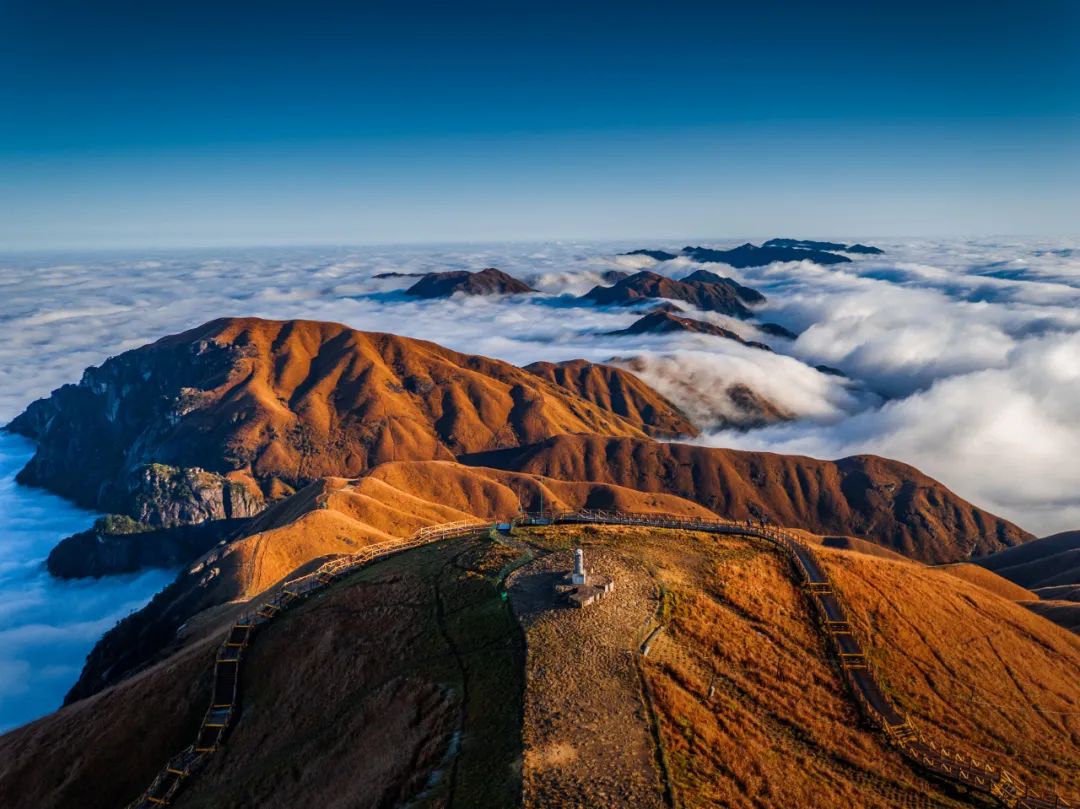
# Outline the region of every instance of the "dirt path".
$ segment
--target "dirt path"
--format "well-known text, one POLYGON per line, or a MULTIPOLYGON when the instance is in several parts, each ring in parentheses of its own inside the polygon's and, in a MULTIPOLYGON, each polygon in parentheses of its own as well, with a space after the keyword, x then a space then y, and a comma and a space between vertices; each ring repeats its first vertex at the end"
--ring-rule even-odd
POLYGON ((524 720, 524 807, 592 807, 603 806, 663 807, 663 787, 655 763, 654 747, 633 654, 644 626, 657 607, 656 584, 640 566, 620 558, 615 552, 591 548, 587 552, 587 567, 615 578, 615 591, 587 609, 578 610, 555 603, 553 582, 572 566, 572 551, 561 551, 541 558, 516 571, 509 580, 510 599, 526 633, 527 651, 524 720))

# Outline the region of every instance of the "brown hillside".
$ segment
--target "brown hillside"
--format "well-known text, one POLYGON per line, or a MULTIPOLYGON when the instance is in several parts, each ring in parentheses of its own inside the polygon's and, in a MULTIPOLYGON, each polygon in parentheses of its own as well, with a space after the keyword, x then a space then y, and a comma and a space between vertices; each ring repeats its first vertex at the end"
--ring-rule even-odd
POLYGON ((614 366, 588 362, 582 358, 558 363, 538 362, 525 366, 526 370, 585 399, 642 427, 650 435, 660 437, 696 436, 700 432, 677 407, 630 372, 614 366))
POLYGON ((461 271, 440 272, 424 274, 413 286, 406 290, 406 294, 424 298, 448 297, 457 293, 468 295, 512 294, 528 293, 535 291, 525 283, 495 268, 488 268, 477 272, 461 271))
POLYGON ((700 280, 679 281, 648 271, 641 271, 618 282, 611 287, 596 286, 581 298, 603 305, 626 305, 638 303, 651 298, 663 298, 688 302, 708 311, 714 311, 742 318, 749 317, 751 313, 743 301, 750 299, 757 303, 765 299, 760 293, 741 286, 724 283, 712 283, 700 280))
POLYGON ((1041 588, 1072 585, 1080 585, 1080 531, 1067 531, 1028 542, 1021 547, 1007 549, 972 561, 1022 586, 1037 591, 1041 588))
POLYGON ((1074 600, 1039 599, 1041 600, 1024 602, 1024 606, 1034 613, 1043 617, 1062 627, 1080 635, 1080 603, 1074 600))
POLYGON ((1026 602, 1025 607, 1072 631, 1080 633, 1080 531, 1068 531, 1046 537, 975 560, 975 563, 1017 584, 1030 589, 1039 600, 1026 602))
MULTIPOLYGON (((348 582, 295 609, 262 630, 247 653, 242 681, 243 719, 224 747, 171 804, 179 809, 276 809, 312 805, 366 809, 411 805, 448 806, 512 807, 517 804, 520 776, 513 763, 520 755, 521 637, 507 605, 499 597, 499 571, 515 557, 499 546, 467 547, 462 542, 425 549, 363 569, 348 582)), ((0 807, 116 809, 139 795, 166 759, 191 742, 210 697, 210 670, 220 635, 206 638, 121 684, 0 738, 0 807)))
POLYGON ((661 312, 653 311, 636 321, 627 328, 609 333, 613 335, 666 334, 675 333, 695 333, 721 337, 732 340, 748 347, 756 348, 772 352, 771 348, 763 343, 746 340, 733 331, 711 323, 692 318, 682 317, 669 312, 661 312))
MULTIPOLYGON (((819 543, 825 547, 842 550, 852 551, 886 559, 901 560, 906 558, 901 554, 864 539, 846 536, 827 536, 818 538, 819 543)), ((806 541, 814 542, 813 535, 809 535, 806 541)))
MULTIPOLYGON (((653 569, 666 594, 660 618, 664 625, 645 661, 677 803, 687 807, 963 806, 917 773, 859 722, 833 663, 829 661, 785 562, 765 546, 734 538, 700 537, 642 529, 559 528, 536 530, 564 546, 584 543, 588 560, 591 544, 613 547, 653 569)), ((979 756, 1073 794, 1080 788, 1080 755, 1074 742, 1080 729, 1080 642, 1011 602, 944 573, 909 562, 877 559, 861 554, 823 549, 820 553, 870 647, 873 664, 892 693, 925 732, 951 749, 972 749, 979 756)))
MULTIPOLYGON (((367 567, 261 629, 245 658, 241 717, 225 745, 179 794, 175 807, 282 807, 311 802, 366 807, 411 805, 538 806, 536 786, 574 790, 571 783, 543 778, 553 766, 592 789, 615 796, 603 779, 633 766, 647 773, 654 761, 629 747, 658 741, 656 774, 680 807, 806 808, 985 807, 923 776, 861 722, 783 558, 758 541, 652 529, 565 526, 517 531, 512 541, 456 540, 413 551, 367 567), (592 610, 561 619, 548 610, 522 633, 500 592, 514 567, 584 546, 587 560, 618 578, 615 591, 592 610), (587 708, 590 734, 562 717, 522 709, 535 704, 587 708), (656 617, 664 626, 645 657, 634 656, 658 597, 656 617), (567 690, 553 689, 550 670, 569 680, 567 690), (634 689, 634 658, 647 689, 634 689)), ((822 548, 819 555, 841 591, 878 676, 928 737, 1070 794, 1080 792, 1080 644, 1075 637, 976 585, 916 564, 822 548)), ((198 642, 121 684, 0 738, 0 805, 96 809, 123 805, 144 787, 165 759, 190 741, 209 695, 209 668, 217 636, 198 642)))
POLYGON ((665 491, 697 502, 722 516, 738 519, 765 517, 781 525, 804 528, 820 534, 844 534, 864 537, 923 562, 938 563, 963 560, 973 553, 984 553, 1021 543, 1031 536, 1020 528, 964 501, 940 483, 902 463, 873 456, 857 456, 836 461, 824 461, 802 457, 593 436, 559 436, 530 447, 463 458, 465 462, 544 475, 563 480, 598 481, 646 491, 665 491))
MULTIPOLYGON (((132 514, 154 525, 237 516, 229 504, 251 494, 253 480, 266 492, 330 475, 355 476, 386 460, 451 459, 455 454, 530 443, 564 431, 643 436, 640 426, 505 362, 451 351, 431 343, 380 333, 359 332, 339 324, 304 321, 269 321, 250 318, 219 320, 119 356, 87 371, 79 385, 68 385, 32 405, 9 426, 38 442, 38 451, 19 477, 22 482, 43 486, 93 508, 132 514), (205 469, 195 486, 176 470, 205 469), (181 506, 185 498, 197 500, 197 507, 181 506)), ((243 516, 259 509, 244 500, 243 516)))
POLYGON ((154 659, 196 639, 226 616, 223 605, 253 597, 279 583, 293 572, 327 556, 353 552, 365 544, 405 537, 423 526, 469 518, 510 519, 521 511, 595 509, 712 516, 703 506, 672 495, 637 491, 603 483, 579 483, 540 479, 532 475, 462 466, 454 462, 388 462, 359 480, 328 479, 309 485, 293 496, 269 507, 255 522, 249 535, 208 553, 179 574, 176 580, 145 607, 105 634, 91 652, 77 684, 70 690, 68 701, 81 699, 117 682, 154 659))
POLYGON ((1030 591, 989 570, 972 563, 957 563, 942 566, 938 569, 951 575, 981 587, 1003 598, 1013 601, 1022 602, 1034 600, 1038 597, 1030 591))

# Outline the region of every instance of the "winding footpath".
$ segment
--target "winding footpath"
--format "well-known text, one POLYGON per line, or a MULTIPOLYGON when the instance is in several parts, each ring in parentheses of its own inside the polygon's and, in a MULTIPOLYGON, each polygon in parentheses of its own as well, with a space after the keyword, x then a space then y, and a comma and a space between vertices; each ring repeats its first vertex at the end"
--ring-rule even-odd
MULTIPOLYGON (((684 518, 672 515, 593 511, 578 511, 526 516, 515 523, 519 525, 586 524, 639 526, 755 537, 766 540, 788 557, 863 717, 882 732, 890 744, 921 769, 939 778, 994 797, 1007 809, 1069 809, 1080 806, 1053 793, 1032 788, 1005 770, 975 759, 959 751, 946 749, 923 736, 887 695, 870 666, 863 645, 855 635, 842 600, 811 547, 791 532, 769 525, 713 519, 684 518)), ((374 560, 436 542, 484 534, 495 526, 490 523, 466 521, 426 527, 404 540, 373 544, 354 554, 337 557, 311 573, 285 583, 276 595, 236 621, 217 652, 212 698, 194 742, 170 759, 142 794, 127 809, 149 809, 169 804, 182 787, 220 746, 227 731, 236 723, 239 706, 238 686, 244 653, 256 630, 304 599, 374 560)))

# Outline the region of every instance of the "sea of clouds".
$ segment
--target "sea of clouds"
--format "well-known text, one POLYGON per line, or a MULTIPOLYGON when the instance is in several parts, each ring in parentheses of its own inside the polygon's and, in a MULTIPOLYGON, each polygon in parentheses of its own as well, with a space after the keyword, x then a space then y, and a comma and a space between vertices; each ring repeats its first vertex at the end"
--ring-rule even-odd
MULTIPOLYGON (((587 291, 610 269, 651 269, 677 278, 703 266, 683 259, 663 263, 618 253, 638 247, 677 249, 683 245, 651 242, 447 246, 0 256, 0 421, 6 422, 30 402, 112 355, 217 317, 245 315, 339 321, 359 329, 395 332, 523 364, 537 360, 642 358, 640 375, 678 403, 706 429, 703 444, 798 453, 827 458, 870 452, 910 462, 963 496, 1039 534, 1080 527, 1080 240, 958 239, 877 242, 887 253, 828 268, 805 261, 737 271, 725 265, 703 265, 762 291, 769 297, 759 316, 801 333, 795 342, 764 336, 751 325, 713 314, 690 312, 775 347, 774 355, 716 337, 697 335, 611 336, 641 313, 577 305, 571 297, 587 291), (374 279, 375 274, 480 269, 493 265, 531 283, 542 295, 421 301, 402 295, 411 278, 374 279), (731 405, 723 390, 741 381, 798 418, 791 422, 746 432, 717 429, 731 405), (840 368, 847 378, 818 373, 817 363, 840 368)), ((0 472, 0 512, 33 527, 37 540, 18 539, 5 519, 0 565, 22 565, 22 573, 0 578, 0 591, 19 587, 19 575, 44 594, 40 561, 56 538, 88 525, 93 517, 11 484, 10 475, 28 456, 28 446, 7 440, 0 472), (38 520, 42 512, 66 515, 52 522, 38 520)), ((122 609, 146 599, 159 582, 99 582, 101 610, 80 618, 88 641, 122 609)), ((0 674, 0 729, 12 722, 6 711, 34 654, 18 655, 0 674)), ((1 634, 35 619, 31 610, 0 628, 1 634)), ((74 680, 69 659, 60 680, 74 680)))

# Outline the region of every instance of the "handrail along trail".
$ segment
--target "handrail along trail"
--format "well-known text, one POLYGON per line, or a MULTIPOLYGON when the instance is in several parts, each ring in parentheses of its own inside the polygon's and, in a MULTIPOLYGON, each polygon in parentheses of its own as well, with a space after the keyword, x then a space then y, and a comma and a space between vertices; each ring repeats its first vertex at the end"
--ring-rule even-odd
POLYGON ((394 540, 369 545, 357 552, 330 560, 311 573, 286 582, 274 596, 237 620, 218 650, 215 663, 211 701, 194 742, 172 757, 158 773, 142 795, 129 805, 129 809, 148 809, 169 804, 185 782, 219 747, 226 732, 235 721, 239 703, 239 675, 244 652, 257 628, 270 622, 286 609, 371 561, 434 542, 473 535, 490 529, 490 523, 463 521, 424 527, 403 541, 394 540))
MULTIPOLYGON (((941 746, 924 736, 892 701, 881 686, 852 627, 840 593, 828 577, 813 550, 794 533, 760 522, 680 517, 676 515, 579 510, 524 516, 514 522, 521 525, 579 524, 627 525, 756 537, 768 541, 790 560, 858 707, 868 722, 882 731, 889 742, 910 761, 938 777, 992 796, 1009 809, 1067 809, 1078 805, 1049 791, 1034 790, 1008 771, 941 746)), ((440 541, 479 534, 493 527, 491 523, 464 521, 426 527, 404 540, 378 543, 322 564, 316 571, 285 583, 276 595, 236 621, 220 647, 215 664, 213 695, 195 742, 170 759, 145 791, 127 809, 149 809, 169 803, 189 777, 215 752, 237 716, 240 664, 255 629, 271 621, 285 609, 377 558, 440 541)))

